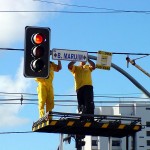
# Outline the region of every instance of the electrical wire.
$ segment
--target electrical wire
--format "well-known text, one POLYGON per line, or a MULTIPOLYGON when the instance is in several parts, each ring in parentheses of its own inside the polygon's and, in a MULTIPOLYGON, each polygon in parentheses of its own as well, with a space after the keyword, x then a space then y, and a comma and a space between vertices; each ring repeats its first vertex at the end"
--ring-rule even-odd
MULTIPOLYGON (((113 99, 111 98, 115 99, 119 99, 120 102, 120 99, 136 99, 136 101, 139 101, 137 99, 142 99, 149 100, 150 98, 144 97, 123 97, 109 96, 95 96, 93 97, 102 98, 109 98, 113 99)), ((12 99, 10 98, 11 99, 5 98, 1 98, 0 101, 15 101, 19 100, 20 102, 20 100, 25 101, 38 101, 38 99, 24 98, 19 98, 21 99, 17 98, 12 99)), ((61 100, 55 99, 56 102, 75 102, 76 100, 69 99, 61 100)))
MULTIPOLYGON (((96 107, 98 107, 98 104, 100 104, 99 108, 101 106, 107 105, 106 106, 111 104, 124 104, 126 103, 131 104, 135 103, 140 104, 146 104, 142 107, 146 106, 145 107, 149 105, 150 103, 149 98, 138 97, 132 96, 116 96, 102 95, 98 94, 93 96, 97 98, 94 101, 96 107), (105 98, 118 99, 120 100, 108 100, 105 98), (98 100, 98 98, 104 98, 107 100, 98 100), (131 100, 132 98, 132 102, 131 100), (141 102, 140 100, 141 98, 141 102), (126 99, 128 100, 125 100, 126 99)), ((28 93, 24 93, 25 95, 24 95, 21 93, 14 93, 0 92, 0 94, 5 94, 5 96, 3 95, 4 98, 0 98, 0 105, 33 105, 38 105, 38 99, 36 98, 32 98, 32 97, 36 95, 37 97, 37 94, 28 93), (8 94, 10 96, 14 95, 18 95, 17 98, 8 98, 8 94), (26 94, 31 96, 31 98, 30 97, 26 98, 25 96, 26 94), (7 98, 4 97, 7 96, 7 98), (19 95, 20 97, 20 98, 18 97, 19 95), (30 102, 25 102, 28 101, 30 102)), ((67 99, 62 100, 58 99, 55 99, 55 106, 77 106, 77 100, 67 99), (67 104, 64 104, 65 103, 67 104), (73 104, 74 103, 76 104, 73 104)), ((77 96, 75 95, 69 95, 63 94, 65 95, 59 94, 61 95, 56 94, 55 96, 59 96, 63 97, 70 96, 77 96)), ((138 94, 136 93, 131 93, 134 94, 138 94)), ((129 105, 128 107, 130 107, 129 105)))
POLYGON ((32 1, 37 1, 51 4, 60 5, 72 7, 77 7, 82 8, 95 9, 105 10, 114 11, 124 11, 122 10, 118 10, 106 8, 101 8, 93 6, 81 5, 70 4, 57 2, 52 1, 40 0, 34 0, 32 1))
POLYGON ((137 58, 133 59, 134 61, 139 59, 149 56, 147 55, 145 56, 144 56, 137 58))
MULTIPOLYGON (((61 3, 50 1, 48 1, 44 0, 46 1, 42 0, 34 0, 32 1, 36 1, 48 3, 58 5, 60 5, 72 7, 85 8, 92 9, 101 10, 105 10, 105 12, 94 12, 97 13, 139 13, 150 14, 150 13, 149 9, 148 11, 145 11, 141 10, 143 11, 139 10, 121 10, 106 8, 102 8, 93 6, 79 5, 74 5, 76 4, 72 5, 74 4, 70 5, 72 4, 61 3)), ((91 13, 90 11, 89 13, 91 13)))
POLYGON ((0 50, 13 50, 14 51, 15 50, 20 51, 24 51, 24 49, 14 48, 0 48, 0 50))
POLYGON ((0 134, 18 134, 31 133, 35 133, 32 131, 17 131, 15 132, 11 131, 9 132, 0 132, 0 134))
MULTIPOLYGON (((74 14, 104 14, 108 13, 106 14, 113 13, 118 13, 120 12, 112 11, 106 11, 108 12, 104 11, 106 12, 98 11, 63 11, 49 10, 1 10, 0 13, 59 13, 74 14)), ((147 12, 142 12, 145 13, 147 12)))
POLYGON ((54 2, 50 1, 34 0, 32 1, 36 1, 43 2, 54 4, 57 5, 63 5, 71 7, 79 7, 91 9, 102 10, 104 11, 63 11, 47 10, 36 10, 38 11, 34 10, 1 10, 0 12, 3 13, 19 13, 17 12, 21 13, 19 12, 30 13, 67 13, 74 14, 72 13, 77 14, 101 14, 101 13, 105 14, 108 13, 106 14, 111 13, 111 14, 114 13, 135 13, 150 14, 150 11, 148 10, 143 11, 145 10, 121 10, 106 8, 101 8, 92 6, 78 5, 74 5, 63 3, 54 2))
POLYGON ((64 11, 48 10, 1 10, 0 13, 58 13, 73 14, 107 14, 120 13, 118 14, 123 13, 135 13, 144 14, 148 14, 149 16, 150 12, 150 11, 129 11, 125 10, 121 11, 120 10, 112 11, 64 11))
MULTIPOLYGON (((0 96, 14 95, 18 95, 18 96, 22 95, 26 96, 25 95, 29 96, 27 95, 32 96, 37 96, 37 94, 33 93, 23 93, 17 92, 19 93, 11 92, 0 92, 0 96)), ((130 95, 141 94, 143 93, 133 93, 119 94, 114 93, 116 94, 111 94, 109 93, 104 95, 100 94, 94 94, 95 97, 99 97, 103 96, 101 97, 105 96, 110 95, 108 96, 113 95, 130 95)), ((75 97, 78 95, 74 94, 54 94, 55 97, 61 97, 65 96, 66 97, 70 96, 71 97, 75 97)), ((119 98, 121 97, 116 97, 119 98)), ((136 98, 138 97, 133 97, 136 98)))
MULTIPOLYGON (((7 95, 7 94, 9 95, 12 94, 12 95, 16 95, 17 94, 17 95, 20 95, 23 94, 23 95, 34 95, 37 96, 37 94, 34 93, 20 93, 20 92, 16 93, 15 92, 0 92, 0 94, 6 94, 7 95)), ((107 95, 133 95, 133 94, 142 94, 142 93, 110 94, 108 93, 107 95)), ((77 96, 76 94, 55 94, 55 96, 77 96)), ((101 94, 95 94, 95 95, 101 95, 101 94)), ((106 95, 106 94, 105 95, 106 95)))
POLYGON ((10 103, 5 103, 1 102, 0 105, 8 105, 12 104, 10 105, 16 104, 14 105, 18 104, 21 105, 25 104, 26 106, 26 104, 31 105, 39 105, 36 103, 16 103, 18 102, 14 103, 12 103, 8 102, 10 103))
MULTIPOLYGON (((110 52, 113 54, 126 55, 147 55, 143 57, 145 57, 150 55, 150 53, 133 53, 121 52, 123 53, 117 52, 110 52)), ((19 51, 24 51, 24 49, 19 48, 21 49, 17 48, 0 48, 0 50, 3 50, 16 51, 14 50, 19 51)), ((87 52, 89 53, 93 53, 97 54, 99 52, 87 52)))

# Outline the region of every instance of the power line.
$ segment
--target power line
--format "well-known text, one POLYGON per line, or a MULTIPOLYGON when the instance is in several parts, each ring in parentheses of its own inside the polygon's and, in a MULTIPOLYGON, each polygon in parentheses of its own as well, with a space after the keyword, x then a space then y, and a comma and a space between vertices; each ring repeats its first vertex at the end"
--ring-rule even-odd
MULTIPOLYGON (((150 101, 139 101, 133 100, 135 101, 127 100, 126 101, 124 100, 110 101, 105 100, 101 101, 95 100, 94 103, 97 104, 102 104, 100 105, 105 104, 132 104, 136 103, 137 104, 141 104, 146 106, 150 105, 150 101)), ((55 102, 55 106, 78 106, 76 105, 78 104, 74 105, 70 103, 78 103, 77 102, 77 100, 71 101, 73 100, 66 100, 68 101, 64 100, 65 101, 61 100, 60 101, 54 100, 55 102), (61 103, 69 103, 69 104, 59 104, 61 103)), ((5 105, 3 104, 8 105, 12 104, 14 105, 18 104, 21 105, 25 104, 24 105, 28 104, 33 105, 38 105, 38 103, 20 102, 0 102, 0 105, 5 105)))
POLYGON ((15 132, 0 132, 0 134, 18 134, 31 133, 35 133, 31 131, 17 131, 15 132))
MULTIPOLYGON (((93 97, 100 98, 109 98, 113 99, 111 98, 115 99, 113 98, 118 99, 144 99, 149 100, 150 98, 146 97, 127 97, 113 96, 95 96, 93 97)), ((9 98, 11 99, 7 98, 1 98, 0 101, 17 101, 17 100, 21 101, 19 100, 24 101, 37 101, 38 99, 25 98, 21 97, 22 98, 13 98, 15 99, 9 98)), ((71 99, 68 100, 64 99, 66 100, 61 100, 55 99, 55 101, 60 102, 74 102, 77 100, 73 100, 71 99)))
POLYGON ((0 48, 0 50, 11 50, 16 51, 14 50, 20 51, 24 51, 24 49, 14 48, 0 48))
POLYGON ((137 13, 148 14, 149 16, 150 12, 150 11, 125 11, 127 10, 122 11, 118 10, 119 11, 115 10, 117 11, 64 11, 48 10, 36 10, 38 11, 34 10, 1 10, 0 13, 58 13, 73 14, 105 14, 120 13, 137 13))
POLYGON ((109 11, 108 12, 94 11, 63 11, 49 10, 1 10, 0 13, 59 13, 74 14, 101 14, 105 13, 103 14, 108 13, 114 13, 109 11))
POLYGON ((17 105, 15 104, 21 105, 25 104, 26 106, 26 104, 31 105, 39 105, 36 103, 21 103, 15 102, 17 103, 13 102, 15 103, 9 103, 11 102, 5 103, 1 102, 0 105, 11 105, 9 104, 13 105, 17 105))
MULTIPOLYGON (((34 93, 29 93, 17 92, 19 93, 11 92, 0 92, 0 94, 5 94, 12 95, 10 94, 15 95, 23 95, 21 94, 25 95, 29 95, 36 96, 38 95, 34 93)), ((143 94, 141 93, 133 93, 119 94, 108 94, 110 93, 104 95, 130 95, 139 94, 143 94)), ((55 96, 78 96, 75 94, 55 94, 55 96)), ((95 94, 93 95, 99 96, 100 95, 101 97, 102 94, 95 94)))
MULTIPOLYGON (((96 107, 113 107, 117 108, 115 107, 122 108, 126 108, 124 107, 131 108, 134 106, 126 105, 106 105, 100 104, 102 105, 96 105, 96 107)), ((78 107, 78 105, 66 104, 55 104, 55 106, 60 106, 73 107, 78 107)), ((136 107, 150 107, 150 105, 148 106, 146 103, 145 105, 143 104, 141 105, 137 105, 136 107)), ((130 104, 134 104, 132 103, 127 103, 130 104)))
MULTIPOLYGON (((103 8, 101 8, 93 6, 81 5, 69 4, 56 2, 50 1, 45 1, 47 0, 43 1, 45 0, 34 0, 32 1, 36 1, 48 3, 57 5, 61 5, 65 6, 74 7, 84 8, 95 9, 106 10, 113 11, 117 11, 115 9, 103 8)), ((121 11, 121 10, 120 9, 120 11, 121 11)))
MULTIPOLYGON (((122 52, 123 53, 117 52, 110 52, 113 54, 119 54, 123 55, 121 54, 126 55, 150 55, 150 53, 134 53, 122 52)), ((90 53, 98 53, 96 52, 87 52, 90 53)))
MULTIPOLYGON (((102 8, 93 6, 81 5, 69 4, 56 2, 43 0, 34 0, 32 1, 36 1, 48 3, 58 5, 60 5, 72 7, 85 8, 92 9, 101 10, 105 10, 105 12, 92 12, 95 13, 140 13, 149 14, 150 13, 149 9, 148 11, 145 11, 141 10, 143 11, 139 10, 120 10, 108 8, 102 8)), ((89 13, 91 13, 90 11, 89 13)))
MULTIPOLYGON (((123 53, 117 52, 112 52, 110 53, 115 54, 128 55, 150 55, 150 53, 135 53, 121 52, 123 53)), ((14 50, 19 51, 24 51, 24 49, 19 48, 21 49, 17 48, 0 48, 0 50, 3 50, 16 51, 14 50)), ((97 54, 98 52, 99 51, 95 52, 89 52, 87 53, 92 53, 97 54)))

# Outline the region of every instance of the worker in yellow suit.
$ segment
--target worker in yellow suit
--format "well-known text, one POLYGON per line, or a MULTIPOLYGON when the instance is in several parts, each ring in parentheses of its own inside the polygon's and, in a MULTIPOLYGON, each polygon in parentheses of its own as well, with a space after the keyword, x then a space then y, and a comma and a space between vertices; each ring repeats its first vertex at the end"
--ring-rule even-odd
POLYGON ((75 88, 77 95, 78 105, 78 109, 79 113, 84 114, 94 114, 94 108, 95 108, 93 99, 94 95, 93 91, 92 78, 91 72, 94 70, 95 70, 95 64, 92 60, 88 59, 88 61, 89 65, 86 64, 86 62, 79 62, 81 63, 77 66, 78 65, 73 65, 77 62, 73 62, 73 61, 68 64, 68 68, 72 73, 74 77, 75 84, 75 88))
POLYGON ((35 78, 35 81, 39 82, 38 83, 37 91, 38 95, 38 102, 39 112, 39 116, 40 118, 44 116, 45 114, 44 106, 46 105, 46 112, 51 111, 54 107, 54 94, 53 83, 54 75, 54 71, 57 72, 62 69, 61 61, 58 60, 58 64, 54 64, 56 63, 50 61, 50 70, 49 77, 47 78, 35 78))

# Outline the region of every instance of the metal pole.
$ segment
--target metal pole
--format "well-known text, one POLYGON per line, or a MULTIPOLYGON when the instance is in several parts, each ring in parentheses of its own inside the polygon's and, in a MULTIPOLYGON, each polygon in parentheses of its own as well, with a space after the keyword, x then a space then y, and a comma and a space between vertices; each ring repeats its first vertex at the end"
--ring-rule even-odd
MULTIPOLYGON (((138 88, 148 97, 150 98, 150 93, 137 81, 129 74, 125 71, 115 64, 111 63, 111 67, 112 67, 122 74, 126 77, 138 88)), ((97 60, 97 58, 98 57, 94 56, 89 55, 88 57, 91 59, 97 60)))
POLYGON ((136 134, 134 132, 132 136, 133 140, 133 150, 136 150, 136 139, 135 141, 136 134))
POLYGON ((112 150, 112 138, 110 137, 108 137, 108 150, 112 150))
POLYGON ((77 150, 82 150, 82 146, 86 145, 85 144, 85 141, 82 140, 85 138, 85 135, 76 135, 75 138, 76 146, 77 150))
POLYGON ((60 141, 59 150, 63 150, 63 134, 60 134, 60 141))
POLYGON ((77 137, 76 136, 75 143, 76 141, 76 146, 77 150, 82 150, 81 141, 82 141, 81 138, 77 137))
POLYGON ((129 150, 129 136, 126 136, 126 150, 129 150))

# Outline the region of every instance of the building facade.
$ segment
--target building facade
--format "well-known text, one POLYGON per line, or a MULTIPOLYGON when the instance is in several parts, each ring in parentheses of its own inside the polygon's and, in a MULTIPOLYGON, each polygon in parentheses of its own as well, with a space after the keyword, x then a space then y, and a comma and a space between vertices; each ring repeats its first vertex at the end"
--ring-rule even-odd
MULTIPOLYGON (((131 104, 119 104, 112 107, 108 106, 96 108, 95 110, 95 114, 106 115, 113 115, 132 116, 141 117, 142 125, 142 130, 136 133, 136 138, 135 136, 136 144, 136 150, 150 150, 150 105, 146 104, 141 104, 135 103, 131 104)), ((104 137, 86 136, 85 141, 86 143, 84 147, 83 146, 83 150, 126 150, 126 137, 122 138, 104 137)), ((132 137, 129 137, 128 140, 128 146, 129 150, 132 150, 132 146, 133 142, 132 141, 132 137)))

